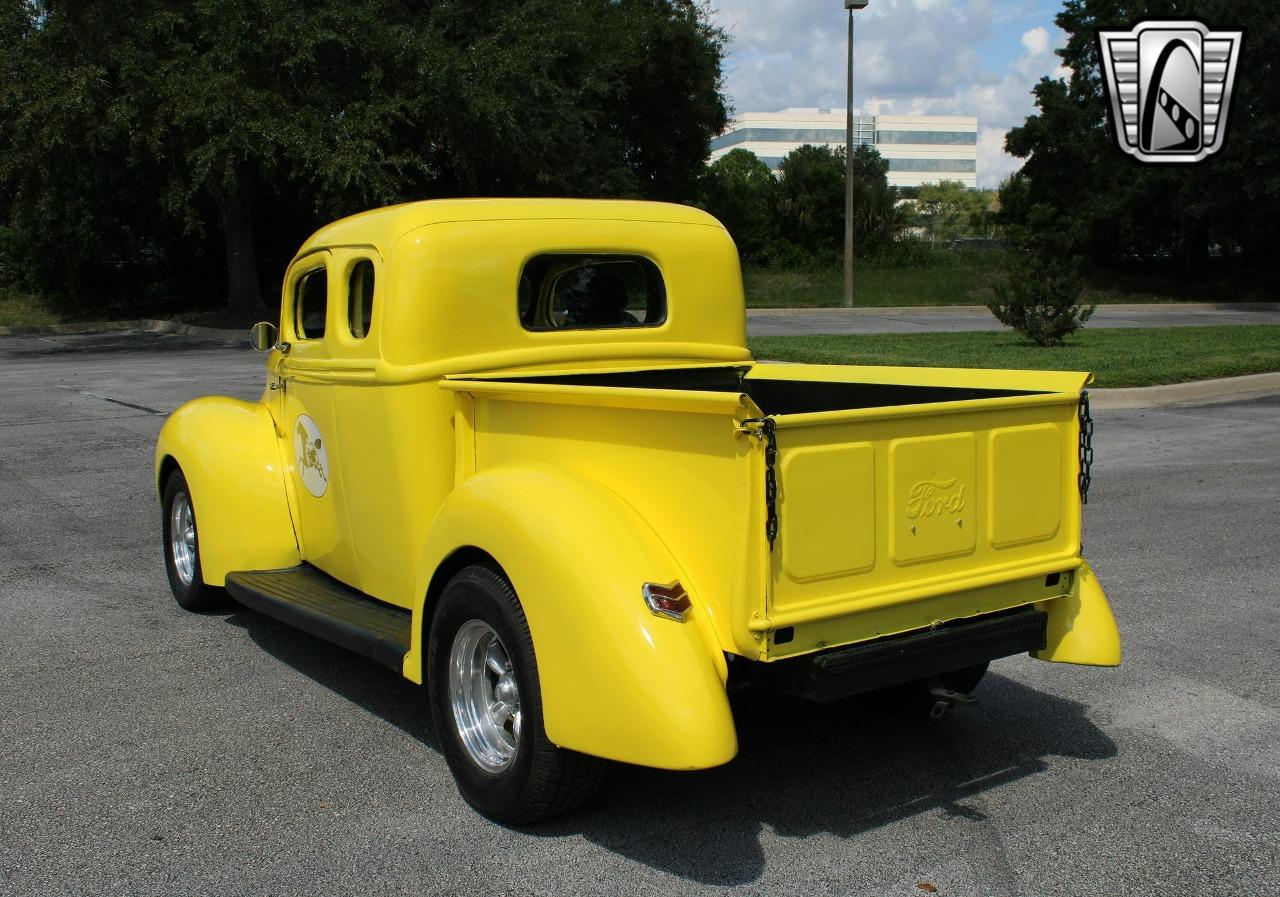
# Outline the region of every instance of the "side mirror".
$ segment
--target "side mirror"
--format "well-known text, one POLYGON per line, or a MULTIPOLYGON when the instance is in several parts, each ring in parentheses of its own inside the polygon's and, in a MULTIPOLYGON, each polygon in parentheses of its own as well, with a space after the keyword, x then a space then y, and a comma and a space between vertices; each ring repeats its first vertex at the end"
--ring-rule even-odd
POLYGON ((249 333, 249 340, 252 347, 259 352, 270 351, 276 344, 278 336, 278 330, 274 324, 267 322, 259 322, 252 327, 249 333))

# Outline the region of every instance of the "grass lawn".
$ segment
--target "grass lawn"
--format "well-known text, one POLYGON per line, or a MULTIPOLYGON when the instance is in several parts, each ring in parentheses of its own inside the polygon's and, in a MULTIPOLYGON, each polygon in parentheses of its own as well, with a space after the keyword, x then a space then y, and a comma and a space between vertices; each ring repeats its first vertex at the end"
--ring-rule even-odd
MULTIPOLYGON (((990 294, 988 286, 999 270, 1000 252, 969 252, 956 254, 943 249, 938 253, 941 261, 925 267, 899 268, 865 266, 855 269, 855 304, 864 307, 982 305, 990 294)), ((1280 285, 1254 272, 1211 271, 1198 277, 1165 268, 1095 273, 1083 298, 1084 303, 1138 303, 1196 301, 1213 302, 1270 301, 1280 300, 1280 285)), ((840 306, 844 279, 841 268, 808 272, 745 267, 743 276, 748 308, 801 307, 833 307, 840 306)))
MULTIPOLYGON (((927 266, 899 268, 862 264, 855 270, 855 303, 860 307, 983 305, 990 294, 989 285, 999 273, 1003 259, 1002 252, 936 250, 927 266)), ((1280 297, 1280 278, 1275 273, 1217 264, 1194 276, 1168 267, 1143 266, 1094 273, 1083 298, 1084 303, 1152 303, 1190 301, 1225 302, 1277 301, 1280 297)), ((92 307, 72 307, 0 286, 0 327, 155 317, 226 327, 217 312, 166 302, 147 302, 134 298, 92 307)), ((839 307, 844 278, 840 267, 807 271, 769 269, 747 266, 742 270, 748 308, 839 307)))
POLYGON ((0 327, 44 325, 62 323, 61 317, 36 297, 16 291, 0 288, 0 327))
MULTIPOLYGON (((922 268, 891 268, 869 267, 855 270, 855 302, 860 306, 983 305, 991 268, 986 265, 936 265, 922 268)), ((843 272, 839 270, 806 272, 748 268, 744 269, 744 285, 748 307, 763 308, 840 306, 843 287, 843 272)))
POLYGON ((1093 371, 1098 387, 1130 387, 1174 383, 1280 370, 1280 325, 1202 327, 1081 330, 1060 348, 1039 348, 1012 332, 831 335, 821 336, 773 336, 750 338, 750 346, 756 358, 809 363, 1093 371))
MULTIPOLYGON (((58 324, 75 324, 110 321, 127 321, 142 318, 153 318, 218 328, 247 329, 252 323, 230 315, 223 309, 216 310, 180 309, 160 304, 150 304, 140 301, 110 303, 95 307, 69 307, 9 288, 0 287, 0 328, 13 327, 17 328, 58 324)), ((274 312, 264 311, 250 316, 253 321, 262 318, 274 318, 274 312)))

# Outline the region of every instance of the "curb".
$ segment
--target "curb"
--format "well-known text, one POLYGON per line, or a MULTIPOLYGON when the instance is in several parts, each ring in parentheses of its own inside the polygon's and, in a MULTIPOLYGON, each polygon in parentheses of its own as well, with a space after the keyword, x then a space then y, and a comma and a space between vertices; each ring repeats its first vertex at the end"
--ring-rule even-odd
MULTIPOLYGON (((747 308, 748 317, 827 315, 859 317, 865 315, 891 316, 910 315, 957 314, 990 315, 990 309, 981 305, 957 305, 951 306, 867 307, 846 308, 842 307, 752 308, 747 308)), ((1167 302, 1163 303, 1100 303, 1097 308, 1119 313, 1140 313, 1153 310, 1166 311, 1173 310, 1195 312, 1231 311, 1268 313, 1280 311, 1280 302, 1236 303, 1189 303, 1167 302)))
POLYGON ((248 341, 248 329, 230 329, 214 328, 153 319, 143 319, 138 322, 139 328, 145 331, 157 333, 171 333, 183 335, 207 337, 228 340, 239 340, 248 341))
MULTIPOLYGON (((1099 388, 1090 390, 1091 406, 1101 410, 1130 410, 1179 405, 1205 404, 1242 400, 1280 393, 1280 372, 1266 373, 1139 388, 1099 388)), ((248 339, 243 330, 205 327, 155 319, 141 319, 133 321, 124 321, 18 327, 0 327, 0 336, 12 336, 137 331, 186 335, 236 342, 248 339)), ((1259 303, 1254 305, 1200 304, 1184 306, 1205 309, 1229 308, 1264 311, 1280 310, 1280 303, 1259 303)), ((896 312, 919 313, 920 309, 855 309, 835 309, 843 313, 859 314, 896 312)), ((800 314, 833 311, 829 309, 780 309, 776 310, 754 310, 772 314, 800 314)), ((961 307, 957 308, 987 311, 985 307, 961 307)))
POLYGON ((247 339, 247 331, 236 329, 221 329, 155 319, 140 319, 136 320, 105 322, 92 322, 77 324, 40 325, 12 327, 0 327, 0 336, 34 336, 56 334, 84 334, 135 331, 158 333, 168 333, 217 339, 229 341, 247 339))
POLYGON ((1259 374, 1139 388, 1089 389, 1091 408, 1106 410, 1130 410, 1179 405, 1208 404, 1256 398, 1280 393, 1280 372, 1259 374))
MULTIPOLYGON (((0 336, 109 332, 134 329, 221 338, 233 338, 242 335, 240 330, 212 328, 155 319, 9 327, 0 327, 0 336)), ((953 305, 955 306, 841 307, 746 308, 747 317, 826 315, 841 316, 925 316, 941 314, 990 315, 990 309, 981 305, 953 305)), ((1097 307, 1121 313, 1139 313, 1152 310, 1259 312, 1263 313, 1280 312, 1280 302, 1234 303, 1170 303, 1101 304, 1097 307)))
POLYGON ((93 322, 78 324, 35 325, 8 327, 0 327, 0 336, 23 336, 49 334, 67 334, 112 332, 139 329, 140 321, 93 322))

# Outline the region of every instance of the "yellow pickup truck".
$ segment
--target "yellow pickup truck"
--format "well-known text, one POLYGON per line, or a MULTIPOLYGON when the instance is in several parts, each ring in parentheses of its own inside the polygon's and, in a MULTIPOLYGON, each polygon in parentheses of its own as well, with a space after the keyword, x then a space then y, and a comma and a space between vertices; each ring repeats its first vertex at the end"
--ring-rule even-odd
POLYGON ((937 713, 966 699, 991 659, 1027 652, 1041 660, 1106 666, 1120 663, 1119 632, 1101 587, 1080 554, 1080 515, 1090 452, 1085 373, 762 364, 748 352, 738 255, 726 230, 705 212, 675 205, 628 201, 454 200, 411 203, 361 214, 324 227, 304 244, 285 274, 280 327, 260 323, 250 337, 266 355, 267 385, 259 402, 208 396, 183 405, 164 424, 154 457, 168 579, 180 606, 211 609, 227 597, 387 665, 425 689, 441 747, 466 801, 499 821, 526 823, 577 805, 596 790, 604 759, 678 770, 723 765, 738 749, 728 693, 748 683, 826 702, 884 688, 902 708, 937 713))

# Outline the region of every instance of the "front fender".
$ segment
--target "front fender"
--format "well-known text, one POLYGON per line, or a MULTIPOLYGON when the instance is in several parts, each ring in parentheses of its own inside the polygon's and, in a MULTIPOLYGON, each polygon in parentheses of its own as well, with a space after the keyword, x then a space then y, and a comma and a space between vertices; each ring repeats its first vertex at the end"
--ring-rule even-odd
POLYGON ((155 455, 155 475, 158 489, 163 490, 167 460, 178 464, 186 478, 198 527, 200 559, 204 582, 222 587, 227 573, 236 570, 262 570, 292 567, 301 561, 285 488, 284 473, 273 419, 265 405, 223 397, 205 397, 184 404, 169 417, 159 434, 155 455))
MULTIPOLYGON (((695 591, 667 549, 635 511, 612 492, 554 467, 533 465, 496 467, 471 478, 449 497, 432 526, 418 583, 415 619, 423 620, 429 583, 438 567, 460 548, 480 548, 498 561, 518 594, 532 633, 540 680, 547 737, 561 747, 614 760, 671 769, 697 769, 723 764, 737 753, 736 735, 722 677, 723 655, 709 646, 695 591), (680 579, 696 606, 683 623, 651 615, 640 590, 646 580, 665 583, 680 579)), ((406 675, 421 682, 423 626, 417 626, 405 665, 406 675)))

